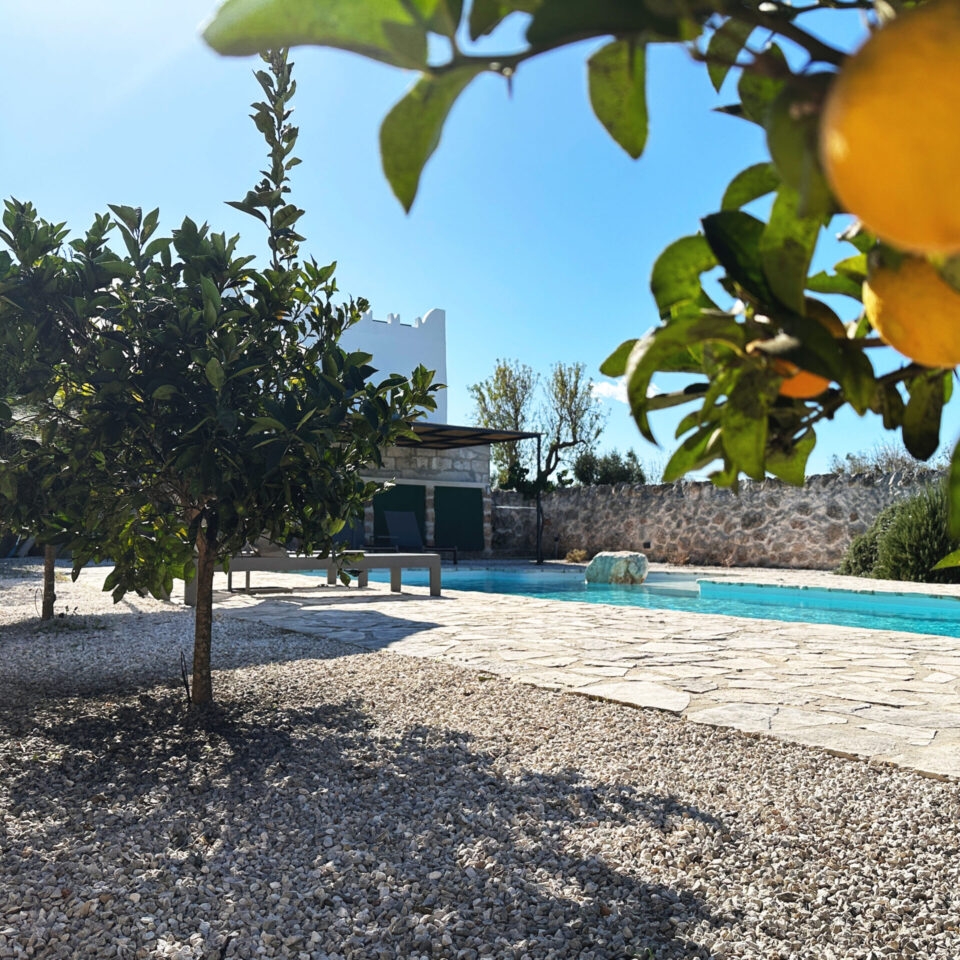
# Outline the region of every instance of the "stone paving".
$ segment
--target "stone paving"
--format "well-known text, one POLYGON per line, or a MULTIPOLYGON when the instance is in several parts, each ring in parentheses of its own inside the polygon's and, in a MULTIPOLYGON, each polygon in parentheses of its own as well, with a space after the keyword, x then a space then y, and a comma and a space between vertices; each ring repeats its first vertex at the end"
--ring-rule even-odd
MULTIPOLYGON (((286 629, 326 637, 369 649, 388 649, 401 655, 435 658, 539 686, 674 712, 693 722, 722 726, 823 748, 833 753, 890 762, 938 776, 960 777, 960 639, 956 638, 552 600, 448 590, 438 600, 427 597, 425 588, 404 588, 403 594, 389 594, 385 585, 371 584, 370 590, 317 586, 317 577, 270 574, 268 579, 292 592, 270 595, 217 592, 217 608, 222 614, 272 623, 286 629)), ((765 583, 902 591, 906 585, 846 578, 810 571, 682 569, 686 573, 765 583)), ((960 594, 960 588, 915 586, 918 592, 960 594)))

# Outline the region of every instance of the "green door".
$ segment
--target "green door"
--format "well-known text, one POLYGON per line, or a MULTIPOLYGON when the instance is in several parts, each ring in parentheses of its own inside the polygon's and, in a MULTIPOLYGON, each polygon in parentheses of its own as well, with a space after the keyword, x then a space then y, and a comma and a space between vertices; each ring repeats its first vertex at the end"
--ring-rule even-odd
POLYGON ((484 550, 482 490, 478 488, 436 486, 434 490, 435 524, 435 541, 437 546, 456 546, 459 550, 470 551, 480 551, 484 550))
POLYGON ((374 496, 373 502, 374 512, 374 529, 375 543, 385 543, 388 535, 388 529, 383 515, 384 511, 412 512, 416 516, 422 540, 426 543, 425 532, 425 486, 410 484, 398 484, 374 496))

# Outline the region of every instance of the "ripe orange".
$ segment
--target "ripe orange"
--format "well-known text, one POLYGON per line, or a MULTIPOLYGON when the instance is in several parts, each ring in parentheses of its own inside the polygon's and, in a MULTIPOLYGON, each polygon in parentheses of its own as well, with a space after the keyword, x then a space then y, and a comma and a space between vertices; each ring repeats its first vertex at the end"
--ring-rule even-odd
POLYGON ((955 0, 936 0, 905 13, 875 33, 844 65, 827 97, 820 126, 820 156, 835 194, 844 206, 859 217, 867 227, 894 246, 923 253, 952 254, 960 251, 960 124, 957 111, 960 103, 960 4, 955 0))
POLYGON ((923 258, 906 256, 899 265, 874 264, 863 287, 863 302, 870 322, 884 341, 917 363, 931 367, 953 367, 960 363, 960 293, 943 280, 935 267, 923 258))
MULTIPOLYGON (((798 399, 810 399, 817 396, 829 387, 831 380, 802 369, 794 363, 780 358, 774 358, 772 365, 774 370, 784 378, 779 389, 780 395, 798 399)), ((817 320, 823 325, 837 338, 845 338, 846 330, 842 322, 832 309, 820 301, 807 297, 805 303, 807 315, 817 320)))

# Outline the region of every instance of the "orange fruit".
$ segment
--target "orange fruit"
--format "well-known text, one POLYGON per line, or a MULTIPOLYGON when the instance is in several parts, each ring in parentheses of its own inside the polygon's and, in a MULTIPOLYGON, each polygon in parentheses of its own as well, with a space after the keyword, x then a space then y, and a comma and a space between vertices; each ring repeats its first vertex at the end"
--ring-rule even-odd
POLYGON ((855 214, 869 229, 894 246, 922 253, 951 254, 960 252, 960 123, 957 112, 960 101, 960 4, 955 0, 936 0, 901 15, 875 33, 843 66, 827 97, 821 119, 820 144, 822 163, 834 192, 845 208, 855 214))
POLYGON ((863 287, 863 302, 870 322, 885 342, 917 363, 931 367, 953 367, 960 363, 960 294, 943 279, 933 265, 919 257, 905 256, 899 264, 872 264, 868 278, 863 287))
MULTIPOLYGON (((780 358, 774 358, 772 365, 775 371, 784 378, 779 389, 779 395, 799 399, 810 399, 817 396, 830 386, 830 380, 801 368, 793 362, 780 358)), ((810 298, 805 299, 806 314, 823 324, 837 338, 846 338, 846 330, 842 322, 832 309, 820 301, 810 298)))

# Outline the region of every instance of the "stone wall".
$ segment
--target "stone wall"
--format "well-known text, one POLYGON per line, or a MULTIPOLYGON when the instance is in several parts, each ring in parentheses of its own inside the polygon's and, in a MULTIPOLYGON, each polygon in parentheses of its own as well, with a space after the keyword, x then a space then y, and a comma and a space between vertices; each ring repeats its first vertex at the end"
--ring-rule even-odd
MULTIPOLYGON (((903 472, 877 476, 812 476, 801 489, 776 480, 742 483, 739 496, 704 481, 657 485, 622 485, 564 489, 544 495, 543 551, 548 559, 579 547, 591 555, 602 550, 640 550, 653 561, 734 566, 764 566, 831 569, 838 564, 852 538, 865 530, 883 507, 918 488, 922 481, 903 472)), ((494 491, 492 507, 493 521, 492 542, 494 554, 505 556, 532 556, 535 551, 535 507, 516 492, 494 491)))

